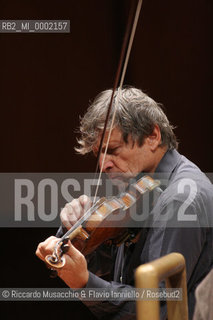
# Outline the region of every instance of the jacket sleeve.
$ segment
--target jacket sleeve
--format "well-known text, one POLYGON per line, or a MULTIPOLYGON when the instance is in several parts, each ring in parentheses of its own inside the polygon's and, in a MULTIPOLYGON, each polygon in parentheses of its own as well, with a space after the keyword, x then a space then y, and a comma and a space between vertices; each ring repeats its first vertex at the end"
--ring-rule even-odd
MULTIPOLYGON (((84 301, 83 302, 98 319, 106 319, 115 320, 119 319, 126 320, 135 319, 136 313, 135 301, 130 301, 120 300, 116 300, 112 301, 105 300, 101 301, 94 300, 84 301)), ((100 288, 104 288, 112 290, 118 290, 133 289, 133 287, 119 283, 113 281, 109 282, 105 280, 90 272, 89 275, 89 280, 86 286, 87 289, 91 290, 100 288)))

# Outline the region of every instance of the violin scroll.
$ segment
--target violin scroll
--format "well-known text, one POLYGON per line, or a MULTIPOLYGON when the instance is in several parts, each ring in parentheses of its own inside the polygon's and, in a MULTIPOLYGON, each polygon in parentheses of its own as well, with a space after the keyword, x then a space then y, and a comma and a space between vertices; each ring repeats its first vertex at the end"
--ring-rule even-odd
POLYGON ((69 248, 68 241, 69 241, 69 237, 66 237, 63 241, 59 240, 54 249, 54 251, 52 255, 47 255, 45 258, 46 263, 51 267, 55 269, 55 268, 58 269, 62 268, 65 264, 65 259, 63 256, 63 254, 67 252, 69 248))

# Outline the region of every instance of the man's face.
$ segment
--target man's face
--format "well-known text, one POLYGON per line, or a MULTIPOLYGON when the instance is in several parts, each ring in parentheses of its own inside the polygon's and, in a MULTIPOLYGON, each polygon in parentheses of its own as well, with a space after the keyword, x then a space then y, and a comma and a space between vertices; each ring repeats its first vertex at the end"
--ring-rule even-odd
MULTIPOLYGON (((107 173, 107 174, 111 180, 116 183, 115 180, 119 180, 124 182, 135 176, 142 171, 149 173, 150 172, 154 172, 156 165, 156 159, 155 154, 152 150, 149 138, 145 138, 142 146, 138 146, 137 142, 133 141, 131 136, 128 137, 128 144, 123 140, 122 133, 118 128, 114 128, 111 135, 109 144, 105 160, 103 164, 103 172, 107 173)), ((99 162, 99 167, 101 168, 103 160, 104 153, 108 135, 106 135, 103 146, 102 151, 99 162)), ((96 144, 93 149, 94 154, 97 155, 101 137, 101 133, 96 144)))

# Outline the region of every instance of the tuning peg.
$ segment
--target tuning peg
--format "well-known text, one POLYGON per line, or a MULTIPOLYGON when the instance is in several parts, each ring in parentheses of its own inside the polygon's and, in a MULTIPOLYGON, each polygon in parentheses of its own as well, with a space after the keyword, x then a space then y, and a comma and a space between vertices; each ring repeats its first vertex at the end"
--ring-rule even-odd
POLYGON ((68 241, 69 241, 69 237, 65 237, 67 238, 63 239, 63 244, 62 242, 61 249, 64 254, 65 253, 69 250, 69 246, 68 241))

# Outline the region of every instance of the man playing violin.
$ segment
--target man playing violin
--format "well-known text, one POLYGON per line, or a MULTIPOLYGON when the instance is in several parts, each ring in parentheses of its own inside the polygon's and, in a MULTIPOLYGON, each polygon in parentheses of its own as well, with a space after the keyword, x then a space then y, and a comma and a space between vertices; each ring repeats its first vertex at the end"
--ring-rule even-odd
MULTIPOLYGON (((141 232, 135 232, 135 241, 127 241, 118 247, 103 244, 87 258, 70 243, 69 248, 65 255, 66 264, 58 272, 59 277, 71 288, 109 288, 116 289, 134 286, 134 271, 140 265, 148 262, 172 252, 179 252, 183 254, 186 260, 186 265, 188 288, 189 318, 192 318, 195 303, 194 292, 196 287, 213 266, 213 238, 212 229, 207 226, 212 222, 213 210, 213 190, 210 182, 197 166, 177 152, 177 143, 173 128, 159 105, 139 89, 128 87, 115 92, 114 101, 112 109, 116 107, 115 119, 105 159, 104 155, 112 116, 110 116, 107 131, 99 159, 99 165, 115 184, 127 185, 128 181, 142 173, 161 174, 168 179, 168 184, 160 195, 150 213, 153 217, 161 215, 163 217, 171 210, 173 218, 169 221, 161 220, 160 224, 155 225, 155 221, 141 232), (194 223, 192 228, 190 223, 183 227, 174 224, 174 220, 178 217, 184 205, 185 210, 184 216, 194 223), (201 224, 200 220, 209 222, 201 224), (186 181, 190 181, 189 186, 186 181)), ((97 156, 106 115, 112 93, 110 89, 98 95, 81 120, 81 136, 77 150, 81 154, 92 152, 97 156)), ((134 319, 136 314, 134 301, 121 301, 88 301, 84 302, 98 318, 117 319, 134 319)), ((90 199, 84 195, 65 206, 60 215, 63 227, 69 229, 84 213, 91 204, 90 199)), ((36 253, 40 259, 44 260, 46 255, 51 254, 58 240, 58 237, 51 237, 39 244, 36 253)), ((161 318, 166 319, 166 311, 165 304, 161 306, 161 318)), ((62 228, 59 229, 58 236, 62 236, 62 228)))

